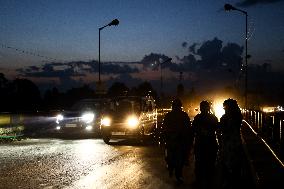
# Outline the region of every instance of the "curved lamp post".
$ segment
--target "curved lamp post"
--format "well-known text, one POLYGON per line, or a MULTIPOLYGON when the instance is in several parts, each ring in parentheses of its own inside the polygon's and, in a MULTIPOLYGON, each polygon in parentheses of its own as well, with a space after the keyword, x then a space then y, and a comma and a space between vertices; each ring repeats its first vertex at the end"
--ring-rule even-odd
POLYGON ((99 28, 99 84, 101 81, 100 77, 101 73, 101 69, 100 54, 100 34, 101 30, 108 26, 113 26, 111 25, 117 26, 119 24, 119 20, 117 19, 112 20, 109 24, 108 24, 104 26, 99 28))
POLYGON ((248 108, 247 105, 247 96, 248 80, 248 55, 247 51, 248 35, 248 13, 245 11, 237 8, 229 4, 225 4, 224 7, 225 11, 229 11, 233 10, 238 11, 244 14, 245 16, 245 89, 244 93, 245 97, 245 106, 246 110, 248 108))

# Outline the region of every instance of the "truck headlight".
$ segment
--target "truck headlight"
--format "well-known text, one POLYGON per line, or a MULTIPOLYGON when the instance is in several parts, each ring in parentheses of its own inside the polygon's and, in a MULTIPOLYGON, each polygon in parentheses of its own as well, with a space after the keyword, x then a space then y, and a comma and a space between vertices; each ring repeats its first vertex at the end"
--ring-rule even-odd
POLYGON ((129 118, 128 116, 127 122, 128 126, 132 128, 136 128, 138 125, 139 121, 137 117, 135 116, 130 116, 129 118))
POLYGON ((56 123, 59 124, 59 122, 63 120, 64 118, 64 116, 62 114, 58 114, 56 117, 56 123))
POLYGON ((94 113, 84 113, 82 116, 82 120, 86 123, 91 123, 94 119, 95 116, 94 113))

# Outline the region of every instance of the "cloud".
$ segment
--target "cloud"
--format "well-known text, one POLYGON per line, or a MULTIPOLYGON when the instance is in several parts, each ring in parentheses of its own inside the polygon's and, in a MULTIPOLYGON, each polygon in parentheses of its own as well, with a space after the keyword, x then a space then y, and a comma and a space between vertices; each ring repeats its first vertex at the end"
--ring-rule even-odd
MULTIPOLYGON (((98 62, 96 61, 91 61, 87 62, 81 61, 76 61, 78 62, 56 63, 47 63, 40 67, 41 66, 32 66, 25 68, 17 69, 21 76, 32 77, 41 77, 45 78, 58 77, 60 78, 63 77, 86 76, 87 73, 97 73, 98 71, 98 62)), ((135 73, 139 71, 138 68, 124 64, 124 65, 113 63, 108 63, 104 62, 101 64, 101 68, 102 74, 110 74, 131 73, 135 73)))
POLYGON ((198 44, 197 43, 193 43, 190 47, 189 45, 189 52, 190 52, 194 54, 196 54, 196 47, 198 44))
MULTIPOLYGON (((106 83, 118 82, 116 81, 122 82, 130 86, 134 86, 146 78, 148 73, 155 80, 160 76, 155 74, 154 70, 159 70, 160 66, 169 74, 163 78, 168 81, 172 76, 174 81, 178 80, 172 75, 178 75, 173 72, 183 72, 187 78, 187 83, 198 85, 205 85, 206 81, 210 86, 214 82, 219 82, 222 84, 223 80, 229 82, 238 77, 242 64, 243 47, 235 43, 228 43, 224 45, 222 40, 221 40, 216 37, 211 40, 204 41, 203 43, 197 43, 189 44, 184 42, 180 45, 189 49, 188 54, 182 57, 177 57, 173 60, 167 61, 170 57, 164 54, 152 53, 145 55, 140 62, 102 62, 101 72, 104 76, 108 75, 108 78, 112 78, 106 83), (153 72, 144 72, 148 70, 153 72), (195 77, 188 77, 192 75, 195 77)), ((95 82, 91 81, 90 75, 98 72, 98 61, 92 60, 94 61, 58 62, 47 63, 41 66, 33 66, 22 68, 17 70, 20 75, 40 82, 39 78, 45 81, 57 80, 58 87, 62 89, 66 89, 79 86, 87 82, 94 86, 95 86, 95 82)))
MULTIPOLYGON (((166 55, 154 53, 150 53, 149 55, 145 55, 143 59, 139 62, 143 65, 143 69, 145 70, 149 69, 154 70, 158 70, 160 63, 161 63, 169 59, 171 57, 166 56, 166 55)), ((161 65, 163 66, 166 64, 161 65)))
POLYGON ((222 61, 221 54, 222 44, 223 42, 216 37, 212 40, 209 40, 204 42, 197 51, 197 53, 195 53, 201 57, 201 59, 200 63, 202 68, 209 70, 214 70, 220 66, 222 61))
POLYGON ((237 6, 244 7, 248 7, 253 6, 259 4, 269 4, 279 2, 284 0, 244 0, 236 4, 237 6))
POLYGON ((129 74, 120 74, 119 76, 108 81, 108 86, 110 86, 115 82, 120 82, 124 83, 129 87, 133 87, 137 85, 138 83, 142 83, 144 81, 141 79, 133 77, 129 74))

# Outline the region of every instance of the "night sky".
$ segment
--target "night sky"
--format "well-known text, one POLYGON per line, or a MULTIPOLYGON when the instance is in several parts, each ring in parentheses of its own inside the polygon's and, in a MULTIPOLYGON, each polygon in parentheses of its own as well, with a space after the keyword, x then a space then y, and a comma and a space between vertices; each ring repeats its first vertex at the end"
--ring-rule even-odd
MULTIPOLYGON (((97 80, 97 67, 88 68, 98 60, 98 29, 116 18, 120 21, 119 25, 104 28, 101 32, 101 62, 120 62, 120 64, 109 66, 105 64, 103 68, 109 75, 102 78, 114 80, 116 77, 137 80, 152 80, 159 79, 154 69, 146 70, 144 64, 132 67, 135 63, 144 61, 146 56, 152 53, 162 55, 166 58, 172 58, 172 63, 177 64, 183 63, 183 57, 195 53, 196 60, 201 59, 196 52, 207 40, 213 42, 216 38, 221 41, 223 47, 232 42, 243 48, 245 40, 245 16, 237 11, 225 12, 223 7, 226 2, 248 12, 249 17, 248 21, 249 27, 248 53, 253 57, 249 59, 249 64, 260 64, 267 63, 271 64, 273 70, 284 70, 284 0, 221 0, 217 1, 207 0, 107 0, 47 0, 0 0, 0 72, 4 73, 7 78, 23 77, 40 82, 62 82, 70 78, 82 83, 90 83, 97 80), (127 70, 128 75, 121 75, 127 70), (74 65, 70 63, 78 62, 74 65)), ((177 77, 178 69, 165 70, 168 78, 177 77)), ((146 66, 150 66, 148 61, 146 66)), ((69 87, 73 84, 69 83, 69 87)))

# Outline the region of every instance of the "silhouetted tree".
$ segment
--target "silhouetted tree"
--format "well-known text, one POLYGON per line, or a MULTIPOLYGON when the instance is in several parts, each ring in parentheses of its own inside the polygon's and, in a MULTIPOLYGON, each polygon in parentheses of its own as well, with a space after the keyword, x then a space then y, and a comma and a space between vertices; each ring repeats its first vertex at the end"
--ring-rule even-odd
POLYGON ((64 97, 64 99, 61 99, 65 108, 68 108, 73 105, 76 101, 87 98, 93 98, 95 97, 95 93, 93 89, 91 89, 88 85, 84 85, 84 86, 77 88, 73 88, 67 91, 64 97))
POLYGON ((107 95, 112 96, 118 96, 126 94, 126 92, 129 92, 129 88, 123 83, 119 82, 114 82, 116 83, 113 83, 111 87, 108 90, 107 95))
POLYGON ((45 94, 44 95, 44 107, 46 110, 50 110, 61 109, 63 105, 61 101, 63 94, 59 92, 57 88, 55 87, 54 87, 50 90, 51 89, 46 90, 45 94))
POLYGON ((0 101, 1 105, 0 107, 0 111, 8 111, 9 109, 9 93, 8 88, 10 83, 9 82, 6 78, 4 74, 2 73, 0 73, 0 101))
POLYGON ((157 99, 157 93, 153 88, 150 82, 144 81, 146 82, 144 82, 140 84, 139 84, 137 88, 133 88, 132 87, 131 94, 135 95, 144 96, 150 94, 156 99, 157 99))
POLYGON ((13 111, 21 112, 24 111, 34 111, 39 110, 37 109, 41 107, 41 97, 40 92, 37 86, 31 81, 27 79, 15 79, 11 84, 11 99, 11 106, 13 111))

